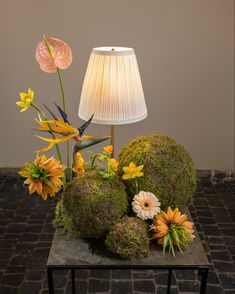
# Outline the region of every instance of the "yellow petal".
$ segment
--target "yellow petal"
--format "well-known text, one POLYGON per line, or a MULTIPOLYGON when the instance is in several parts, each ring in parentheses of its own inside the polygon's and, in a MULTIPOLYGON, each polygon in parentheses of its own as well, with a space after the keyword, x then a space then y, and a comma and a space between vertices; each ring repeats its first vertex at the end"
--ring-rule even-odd
POLYGON ((55 144, 56 143, 51 143, 53 142, 50 143, 45 147, 44 148, 37 151, 36 152, 40 153, 45 152, 51 149, 55 144))
POLYGON ((123 171, 126 173, 130 172, 129 171, 129 167, 123 167, 123 171))
POLYGON ((135 175, 135 177, 141 177, 145 174, 142 172, 137 172, 135 175))
POLYGON ((172 211, 171 207, 168 207, 167 212, 168 217, 169 221, 172 221, 174 216, 174 212, 172 211))
POLYGON ((128 174, 124 174, 122 177, 122 179, 127 180, 131 178, 132 177, 128 174))
POLYGON ((21 109, 20 112, 23 112, 27 110, 28 108, 29 107, 25 107, 21 109))
POLYGON ((20 92, 20 98, 23 100, 27 95, 28 94, 24 92, 20 92))
POLYGON ((139 172, 143 169, 144 165, 139 165, 137 168, 137 172, 139 172))
POLYGON ((91 139, 95 138, 95 136, 89 135, 84 135, 83 134, 82 139, 91 139))
POLYGON ((28 91, 28 95, 31 97, 32 101, 34 97, 34 91, 32 91, 29 87, 28 91))
POLYGON ((75 136, 74 134, 70 134, 70 135, 64 137, 58 138, 52 138, 54 139, 49 138, 45 138, 40 136, 35 136, 37 137, 44 141, 51 143, 58 144, 66 141, 74 137, 75 136))
POLYGON ((17 105, 21 107, 24 107, 25 105, 26 104, 22 101, 17 101, 16 104, 17 105))
POLYGON ((133 162, 132 161, 129 165, 130 168, 136 168, 136 164, 133 162))

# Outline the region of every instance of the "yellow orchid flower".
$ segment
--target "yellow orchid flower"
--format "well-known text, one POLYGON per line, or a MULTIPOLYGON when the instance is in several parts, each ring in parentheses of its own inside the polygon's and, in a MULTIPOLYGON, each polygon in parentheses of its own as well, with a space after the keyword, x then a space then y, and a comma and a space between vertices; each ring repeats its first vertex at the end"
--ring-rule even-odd
POLYGON ((112 154, 113 150, 113 146, 111 145, 103 147, 103 151, 107 154, 112 154))
POLYGON ((34 97, 34 91, 33 91, 29 88, 27 93, 23 92, 20 92, 20 95, 21 101, 17 101, 16 104, 17 105, 22 108, 21 109, 20 112, 23 112, 27 110, 31 105, 33 101, 34 97))
POLYGON ((122 177, 124 180, 133 179, 137 177, 141 177, 145 174, 142 171, 142 170, 144 166, 142 165, 136 166, 136 164, 132 162, 128 165, 130 166, 123 167, 123 169, 124 173, 122 177))
POLYGON ((78 175, 83 175, 85 172, 85 170, 83 165, 75 164, 72 169, 72 171, 76 173, 78 175))
POLYGON ((85 169, 84 166, 85 162, 80 152, 77 152, 75 155, 75 162, 72 169, 74 173, 75 172, 78 175, 83 175, 85 173, 85 169))

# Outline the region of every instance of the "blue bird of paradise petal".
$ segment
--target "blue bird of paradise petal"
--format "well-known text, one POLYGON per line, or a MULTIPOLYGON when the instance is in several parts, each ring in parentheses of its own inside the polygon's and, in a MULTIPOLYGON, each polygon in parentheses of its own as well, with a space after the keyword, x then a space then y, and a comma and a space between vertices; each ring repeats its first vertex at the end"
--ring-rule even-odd
POLYGON ((57 118, 53 112, 43 103, 43 105, 53 118, 56 120, 57 118))
POLYGON ((67 114, 61 109, 61 107, 54 102, 54 103, 58 110, 65 123, 66 123, 70 124, 67 118, 67 114))
POLYGON ((93 114, 88 121, 87 121, 78 128, 80 136, 82 136, 85 130, 90 124, 93 118, 94 114, 93 114))

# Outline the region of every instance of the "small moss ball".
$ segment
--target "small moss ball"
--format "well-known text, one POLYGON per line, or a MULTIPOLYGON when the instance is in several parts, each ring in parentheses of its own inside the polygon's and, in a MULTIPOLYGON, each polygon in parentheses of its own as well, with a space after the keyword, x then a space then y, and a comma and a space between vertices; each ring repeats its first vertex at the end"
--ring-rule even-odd
POLYGON ((135 217, 131 217, 125 216, 117 223, 113 226, 106 238, 105 243, 108 249, 112 252, 120 256, 121 258, 133 261, 136 260, 140 260, 144 258, 149 252, 149 243, 150 241, 148 237, 146 223, 142 220, 135 217))
MULTIPOLYGON (((169 206, 173 207, 181 207, 189 205, 196 189, 196 171, 192 160, 189 154, 184 147, 171 138, 154 134, 154 135, 138 137, 130 142, 122 148, 119 154, 119 171, 118 171, 120 178, 123 174, 123 167, 128 166, 131 161, 138 165, 144 165, 143 171, 145 176, 138 178, 139 190, 148 191, 154 193, 161 203, 161 208, 165 209, 169 206)), ((130 195, 134 197, 135 191, 135 181, 131 180, 124 181, 130 195)))
POLYGON ((90 171, 81 176, 75 177, 67 186, 63 194, 61 202, 58 203, 56 218, 54 223, 56 223, 63 227, 72 234, 84 238, 97 238, 105 236, 108 232, 113 224, 121 218, 126 213, 128 206, 128 200, 124 185, 117 176, 111 180, 104 180, 94 171, 90 171))

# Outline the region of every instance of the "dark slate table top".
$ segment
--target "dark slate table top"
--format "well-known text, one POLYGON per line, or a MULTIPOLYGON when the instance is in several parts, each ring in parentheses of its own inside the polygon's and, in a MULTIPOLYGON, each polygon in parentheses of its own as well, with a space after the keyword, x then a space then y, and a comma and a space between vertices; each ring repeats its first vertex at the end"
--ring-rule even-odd
POLYGON ((160 245, 152 244, 150 254, 144 260, 137 262, 132 262, 120 259, 106 249, 103 242, 99 240, 89 239, 78 239, 71 236, 62 229, 57 229, 55 233, 48 259, 47 266, 60 266, 64 267, 75 266, 83 268, 87 267, 91 268, 94 267, 109 267, 113 266, 113 268, 118 267, 136 267, 141 266, 150 268, 156 266, 165 267, 170 266, 174 267, 187 266, 191 267, 194 266, 209 266, 209 263, 203 247, 195 228, 195 232, 196 237, 193 241, 182 253, 178 250, 176 250, 176 259, 167 252, 164 256, 162 253, 162 248, 160 245))

